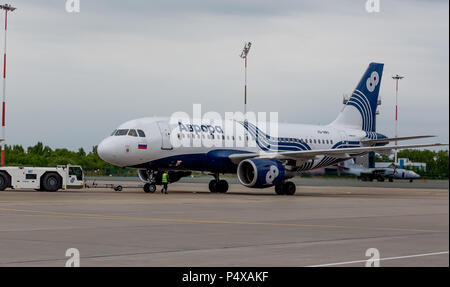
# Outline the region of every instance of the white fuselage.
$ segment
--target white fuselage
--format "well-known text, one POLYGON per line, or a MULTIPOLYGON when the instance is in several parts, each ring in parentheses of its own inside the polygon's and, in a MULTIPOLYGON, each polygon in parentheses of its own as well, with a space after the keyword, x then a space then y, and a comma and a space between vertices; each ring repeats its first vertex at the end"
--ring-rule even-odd
MULTIPOLYGON (((236 165, 225 160, 226 155, 245 152, 260 153, 264 152, 268 153, 280 151, 318 150, 361 146, 361 140, 368 139, 369 134, 363 130, 343 128, 332 124, 324 126, 293 124, 278 124, 278 135, 260 132, 255 133, 256 128, 243 129, 243 124, 236 123, 234 128, 230 133, 221 125, 202 130, 185 124, 169 124, 169 118, 155 118, 143 118, 129 121, 119 126, 110 137, 103 140, 98 147, 98 152, 101 158, 108 162, 118 166, 154 169, 192 170, 228 172, 235 172, 236 165), (245 132, 239 131, 240 127, 245 132)), ((319 156, 313 160, 290 162, 289 166, 297 171, 308 170, 334 164, 349 158, 327 158, 323 156, 319 156)), ((372 133, 372 138, 376 133, 372 133)))

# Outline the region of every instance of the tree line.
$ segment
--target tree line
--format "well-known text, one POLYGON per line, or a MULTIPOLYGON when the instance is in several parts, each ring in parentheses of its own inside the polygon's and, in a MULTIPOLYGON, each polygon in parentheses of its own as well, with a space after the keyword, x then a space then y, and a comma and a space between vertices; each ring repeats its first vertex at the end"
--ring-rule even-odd
MULTIPOLYGON (((78 151, 71 151, 65 148, 59 149, 53 149, 48 146, 44 146, 42 142, 38 142, 37 144, 26 149, 19 145, 5 146, 5 151, 6 165, 11 166, 40 166, 47 167, 70 164, 82 166, 86 175, 91 176, 136 176, 136 169, 120 168, 116 167, 102 160, 98 155, 97 150, 97 146, 95 146, 87 154, 83 148, 79 148, 78 151)), ((427 164, 426 171, 417 170, 420 175, 432 178, 448 178, 449 174, 449 150, 436 151, 426 150, 402 150, 398 152, 398 158, 408 158, 414 162, 423 162, 427 164)), ((392 162, 389 156, 376 154, 376 162, 392 162)))
POLYGON ((121 168, 114 166, 102 160, 98 155, 97 150, 97 146, 94 146, 90 152, 86 153, 83 148, 79 148, 78 151, 71 151, 65 148, 53 149, 48 146, 44 146, 42 142, 38 142, 37 144, 26 149, 19 145, 5 146, 5 165, 10 166, 31 166, 54 167, 58 165, 67 165, 65 164, 79 165, 83 168, 85 175, 92 176, 136 176, 137 174, 135 169, 121 168))

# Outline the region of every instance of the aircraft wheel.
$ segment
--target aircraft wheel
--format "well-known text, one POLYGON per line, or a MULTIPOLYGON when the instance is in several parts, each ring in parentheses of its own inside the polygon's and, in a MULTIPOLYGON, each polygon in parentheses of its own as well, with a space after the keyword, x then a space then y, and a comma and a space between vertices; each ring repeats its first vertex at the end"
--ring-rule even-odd
POLYGON ((284 184, 282 183, 278 183, 280 184, 275 185, 275 191, 277 195, 282 195, 286 194, 284 192, 284 184))
POLYGON ((146 183, 144 186, 144 192, 149 193, 154 193, 156 190, 156 185, 152 183, 146 183))
POLYGON ((384 182, 385 181, 384 177, 380 176, 377 178, 378 183, 379 182, 384 182))
POLYGON ((227 182, 228 181, 223 180, 219 180, 216 184, 215 186, 216 190, 216 192, 222 193, 226 193, 228 190, 229 186, 227 182))
POLYGON ((284 188, 283 186, 284 194, 289 195, 294 195, 296 191, 296 187, 294 183, 289 181, 288 181, 284 183, 284 188))
POLYGON ((413 179, 411 179, 408 181, 412 183, 413 181, 413 179))
POLYGON ((215 180, 211 180, 209 183, 209 187, 208 185, 210 192, 215 193, 217 192, 217 181, 215 180))

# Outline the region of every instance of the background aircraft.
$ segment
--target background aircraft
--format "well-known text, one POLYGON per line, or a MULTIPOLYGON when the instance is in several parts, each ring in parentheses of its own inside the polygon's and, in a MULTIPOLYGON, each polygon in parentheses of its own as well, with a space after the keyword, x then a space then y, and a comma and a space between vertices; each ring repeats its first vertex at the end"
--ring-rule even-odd
POLYGON ((342 171, 349 174, 353 174, 363 181, 372 181, 375 179, 378 181, 383 181, 387 179, 391 182, 395 179, 405 179, 411 182, 415 179, 419 179, 421 176, 411 170, 404 169, 398 168, 392 163, 389 167, 377 168, 366 168, 361 165, 355 164, 353 160, 349 160, 344 162, 344 166, 342 171))

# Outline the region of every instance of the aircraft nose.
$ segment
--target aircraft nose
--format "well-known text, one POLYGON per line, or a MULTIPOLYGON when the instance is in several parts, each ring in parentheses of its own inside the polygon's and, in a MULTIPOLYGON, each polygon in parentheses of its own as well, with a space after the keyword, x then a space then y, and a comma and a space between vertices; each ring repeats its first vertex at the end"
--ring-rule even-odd
POLYGON ((115 155, 113 145, 110 139, 108 138, 106 138, 99 144, 97 148, 97 152, 100 158, 105 161, 111 163, 114 161, 115 155))
POLYGON ((412 174, 414 178, 420 178, 420 175, 413 171, 411 171, 412 174))

